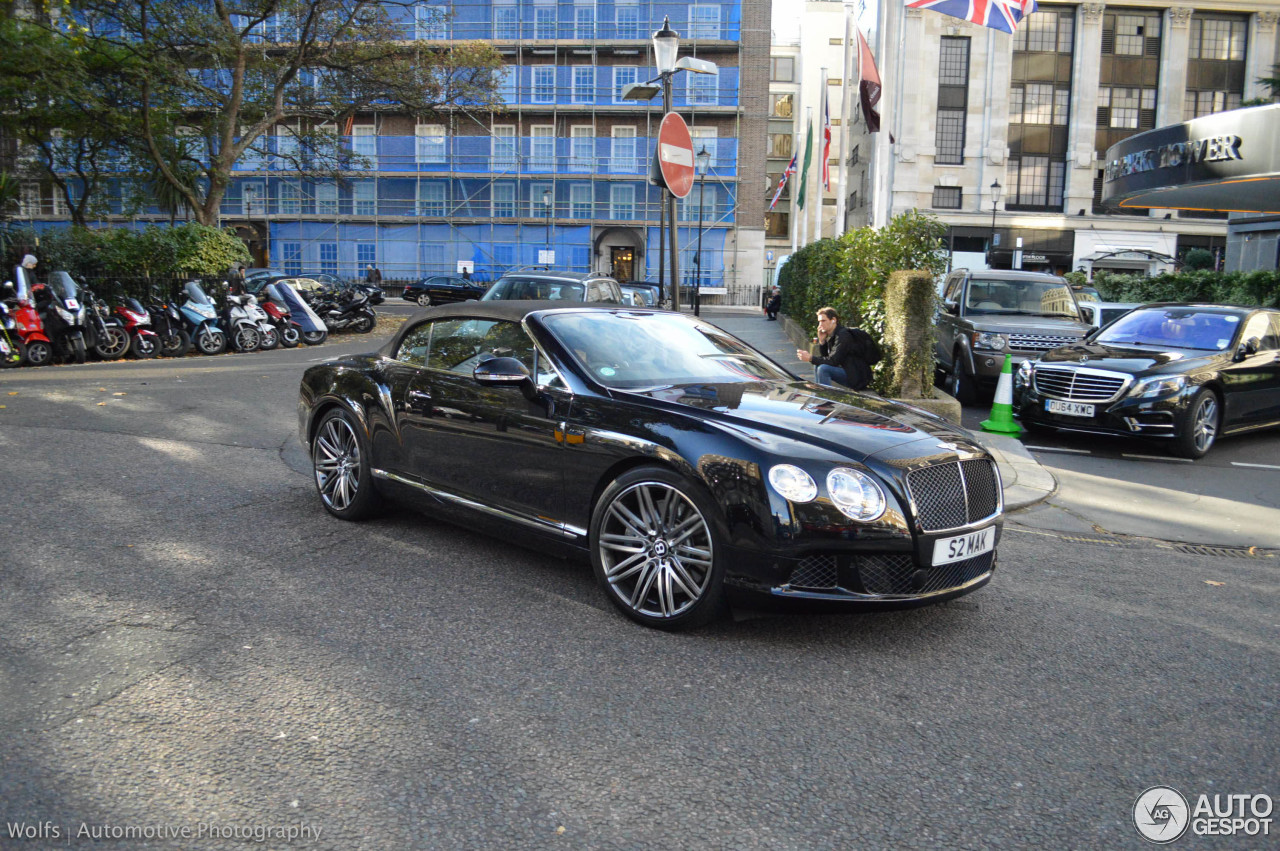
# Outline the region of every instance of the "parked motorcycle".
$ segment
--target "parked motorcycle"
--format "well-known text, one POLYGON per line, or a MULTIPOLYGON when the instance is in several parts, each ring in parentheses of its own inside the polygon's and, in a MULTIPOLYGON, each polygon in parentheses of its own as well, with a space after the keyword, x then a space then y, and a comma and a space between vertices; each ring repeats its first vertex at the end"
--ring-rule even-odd
POLYGON ((92 340, 91 347, 94 354, 102 360, 116 360, 122 358, 130 350, 131 338, 122 321, 112 314, 110 306, 87 287, 81 289, 81 299, 86 309, 87 340, 92 340))
POLYGON ((321 292, 312 306, 316 313, 321 317, 329 331, 351 330, 360 333, 367 333, 373 330, 376 323, 376 315, 369 305, 367 296, 350 292, 343 293, 321 292))
POLYGON ((214 355, 222 353, 227 348, 227 336, 217 323, 217 309, 197 281, 191 281, 184 285, 180 296, 182 300, 179 310, 188 333, 198 350, 204 355, 214 355))
POLYGON ((73 360, 80 365, 86 362, 88 348, 97 342, 92 328, 88 323, 87 308, 81 300, 79 286, 66 271, 56 271, 51 273, 47 284, 33 286, 33 300, 46 334, 53 343, 56 354, 64 360, 73 360))
POLYGON ((153 286, 147 308, 153 327, 159 339, 160 355, 168 357, 183 357, 189 352, 192 345, 191 337, 184 327, 184 321, 180 310, 176 303, 163 297, 157 287, 153 286))
POLYGON ((277 332, 281 346, 288 348, 295 348, 301 341, 299 328, 290 321, 290 312, 284 304, 283 298, 275 288, 276 284, 268 284, 260 294, 260 308, 264 313, 277 332))
POLYGON ((14 322, 15 330, 26 351, 26 362, 33 366, 43 366, 51 363, 54 355, 53 343, 45 332, 39 315, 34 305, 34 282, 28 276, 28 270, 20 266, 15 269, 14 280, 14 298, 7 301, 9 313, 14 322))
POLYGON ((247 294, 226 295, 227 308, 223 313, 223 322, 229 336, 231 347, 240 352, 251 352, 257 350, 263 341, 257 320, 249 313, 248 304, 254 301, 254 296, 247 294))
POLYGON ((9 307, 11 303, 17 306, 12 285, 8 282, 0 289, 0 368, 9 368, 21 366, 26 357, 26 348, 17 331, 16 321, 10 313, 9 307))
POLYGON ((149 312, 135 298, 126 298, 124 303, 114 308, 113 314, 122 322, 130 341, 130 351, 136 359, 147 359, 157 356, 161 350, 160 336, 151 328, 152 320, 149 312))
POLYGON ((321 344, 327 339, 328 330, 323 321, 290 284, 278 282, 273 285, 280 300, 279 306, 289 314, 290 322, 298 328, 302 342, 311 345, 321 344))

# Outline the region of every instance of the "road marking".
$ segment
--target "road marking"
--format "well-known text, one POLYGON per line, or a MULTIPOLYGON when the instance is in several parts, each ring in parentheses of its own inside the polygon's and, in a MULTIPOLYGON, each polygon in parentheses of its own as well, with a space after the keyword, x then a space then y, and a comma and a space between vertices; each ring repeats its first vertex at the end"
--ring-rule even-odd
POLYGON ((1194 463, 1193 459, 1176 458, 1165 456, 1155 456, 1135 454, 1122 453, 1123 457, 1167 462, 1184 463, 1194 463))
POLYGON ((1261 464, 1240 462, 1230 462, 1233 466, 1276 470, 1280 470, 1280 466, 1276 465, 1261 464))
POLYGON ((1082 454, 1092 454, 1090 450, 1039 446, 1027 445, 1023 444, 1025 449, 1032 451, 1057 452, 1061 453, 1082 454))

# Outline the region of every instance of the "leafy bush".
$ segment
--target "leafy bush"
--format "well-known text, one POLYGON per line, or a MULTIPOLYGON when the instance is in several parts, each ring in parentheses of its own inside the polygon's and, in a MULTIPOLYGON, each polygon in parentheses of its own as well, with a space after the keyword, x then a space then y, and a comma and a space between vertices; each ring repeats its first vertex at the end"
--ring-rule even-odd
POLYGON ((1152 278, 1138 275, 1124 275, 1097 271, 1094 276, 1094 284, 1106 300, 1125 302, 1199 302, 1268 307, 1280 307, 1280 270, 1258 270, 1246 272, 1217 272, 1210 270, 1184 270, 1179 272, 1163 274, 1152 278))
POLYGON ((38 277, 43 278, 49 271, 64 270, 78 277, 135 277, 152 278, 205 277, 222 275, 236 263, 249 263, 251 258, 243 242, 230 231, 191 223, 171 227, 154 226, 139 230, 123 229, 94 229, 74 227, 48 230, 41 233, 36 248, 36 234, 26 229, 12 231, 4 259, 6 272, 16 266, 24 252, 34 253, 39 260, 38 277))
POLYGON ((778 278, 784 294, 783 311, 800 324, 811 338, 816 332, 816 311, 825 305, 835 308, 846 326, 863 328, 881 343, 886 355, 873 369, 873 389, 882 393, 889 391, 894 369, 892 352, 885 342, 885 286, 891 273, 901 270, 926 272, 935 279, 945 271, 947 260, 943 239, 947 227, 936 219, 913 210, 898 215, 883 229, 861 228, 832 239, 824 239, 801 248, 791 256, 778 278))

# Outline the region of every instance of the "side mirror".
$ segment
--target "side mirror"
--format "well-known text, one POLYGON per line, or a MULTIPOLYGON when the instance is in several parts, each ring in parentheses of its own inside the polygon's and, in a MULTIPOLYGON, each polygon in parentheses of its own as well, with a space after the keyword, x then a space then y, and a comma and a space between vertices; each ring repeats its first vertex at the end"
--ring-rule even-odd
POLYGON ((943 302, 944 311, 952 315, 959 315, 959 304, 955 301, 948 300, 943 302))
POLYGON ((1257 353, 1260 347, 1260 343, 1259 339, 1255 337, 1241 343, 1237 349, 1233 360, 1237 362, 1242 360, 1257 353))
POLYGON ((517 386, 524 396, 531 401, 536 397, 536 389, 529 370, 518 360, 512 357, 492 357, 476 365, 473 371, 473 377, 479 385, 489 387, 504 387, 517 386))

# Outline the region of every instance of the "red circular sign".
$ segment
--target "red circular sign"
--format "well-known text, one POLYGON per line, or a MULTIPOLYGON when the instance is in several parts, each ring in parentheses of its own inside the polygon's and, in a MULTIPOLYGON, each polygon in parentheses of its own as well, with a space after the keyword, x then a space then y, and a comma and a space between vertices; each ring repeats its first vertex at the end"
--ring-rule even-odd
POLYGON ((657 157, 662 177, 668 189, 678 198, 684 198, 690 193, 695 176, 693 143, 687 124, 681 116, 671 111, 665 115, 661 123, 658 138, 657 157))

